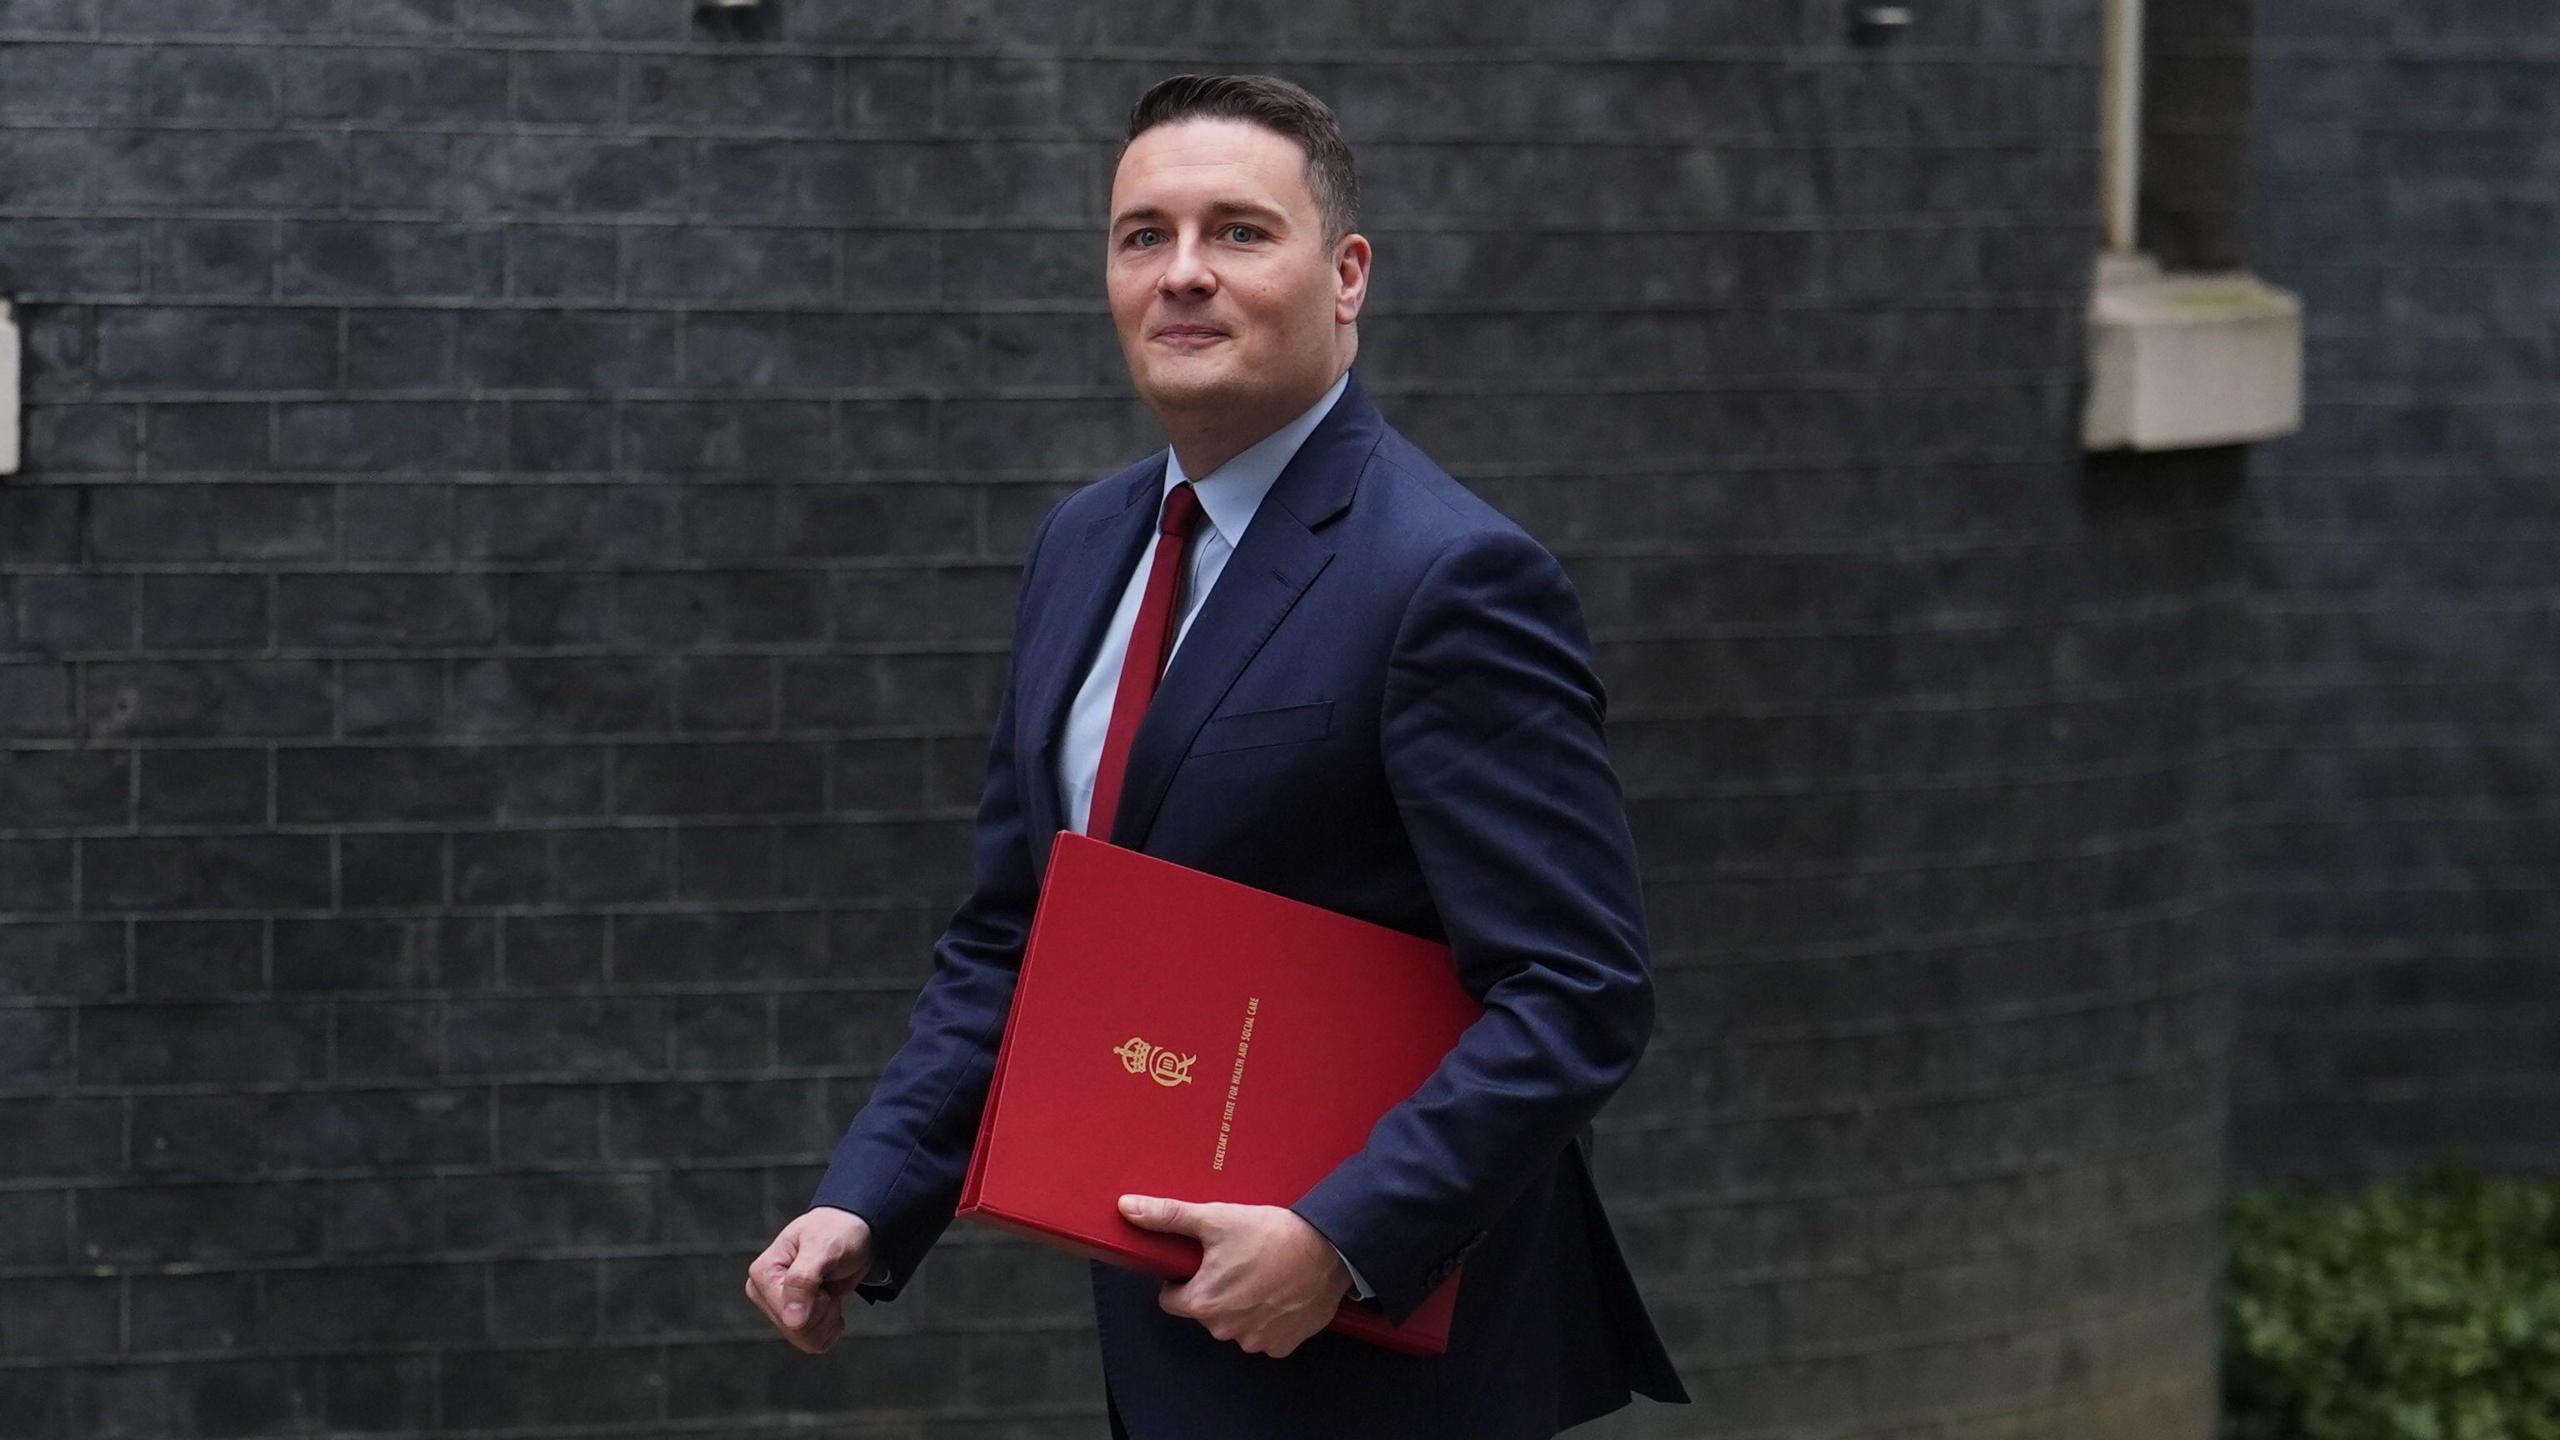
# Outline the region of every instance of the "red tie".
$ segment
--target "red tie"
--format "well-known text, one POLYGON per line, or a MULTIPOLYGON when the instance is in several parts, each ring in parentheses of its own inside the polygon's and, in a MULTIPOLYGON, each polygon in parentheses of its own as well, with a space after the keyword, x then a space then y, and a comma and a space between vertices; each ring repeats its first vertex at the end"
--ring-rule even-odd
POLYGON ((1085 833, 1110 839, 1130 746, 1160 678, 1176 632, 1174 601, 1184 572, 1185 554, 1201 512, 1193 486, 1187 480, 1168 493, 1163 504, 1157 545, 1123 661, 1085 825, 1085 833))

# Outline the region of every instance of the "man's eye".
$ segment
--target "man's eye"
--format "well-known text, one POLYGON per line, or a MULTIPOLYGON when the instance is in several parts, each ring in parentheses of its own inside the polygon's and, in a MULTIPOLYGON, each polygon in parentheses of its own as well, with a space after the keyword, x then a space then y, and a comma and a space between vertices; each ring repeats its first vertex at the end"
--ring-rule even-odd
POLYGON ((1134 246, 1151 246, 1162 238, 1160 232, 1151 228, 1141 228, 1130 233, 1125 243, 1134 246))
POLYGON ((1227 236, 1233 243, 1248 244, 1259 237, 1259 231, 1248 225, 1237 224, 1227 227, 1227 236))

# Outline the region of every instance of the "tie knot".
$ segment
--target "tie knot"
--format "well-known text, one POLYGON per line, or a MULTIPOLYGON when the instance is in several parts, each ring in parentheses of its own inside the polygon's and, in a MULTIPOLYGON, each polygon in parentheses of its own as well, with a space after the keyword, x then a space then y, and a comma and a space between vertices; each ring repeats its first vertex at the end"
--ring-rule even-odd
POLYGON ((1159 533, 1188 538, 1201 515, 1201 507, 1192 484, 1186 481, 1175 486, 1166 496, 1159 524, 1159 533))

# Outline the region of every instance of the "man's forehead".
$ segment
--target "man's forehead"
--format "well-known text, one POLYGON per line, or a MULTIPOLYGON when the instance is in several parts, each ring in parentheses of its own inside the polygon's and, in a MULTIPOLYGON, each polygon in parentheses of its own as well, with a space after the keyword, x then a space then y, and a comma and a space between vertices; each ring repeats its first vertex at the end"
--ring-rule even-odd
POLYGON ((1294 140, 1257 124, 1222 117, 1172 122, 1146 131, 1130 143, 1115 171, 1112 189, 1113 214, 1171 200, 1190 205, 1236 204, 1265 206, 1287 212, 1313 209, 1304 153, 1294 140))

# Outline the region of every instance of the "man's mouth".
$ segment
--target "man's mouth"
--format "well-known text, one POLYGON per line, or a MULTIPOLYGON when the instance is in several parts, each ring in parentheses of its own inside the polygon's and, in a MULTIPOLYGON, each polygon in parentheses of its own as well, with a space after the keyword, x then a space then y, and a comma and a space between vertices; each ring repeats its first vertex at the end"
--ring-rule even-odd
POLYGON ((1155 332, 1155 339, 1179 345, 1203 344, 1226 337, 1226 332, 1206 325, 1181 324, 1164 327, 1155 332))

